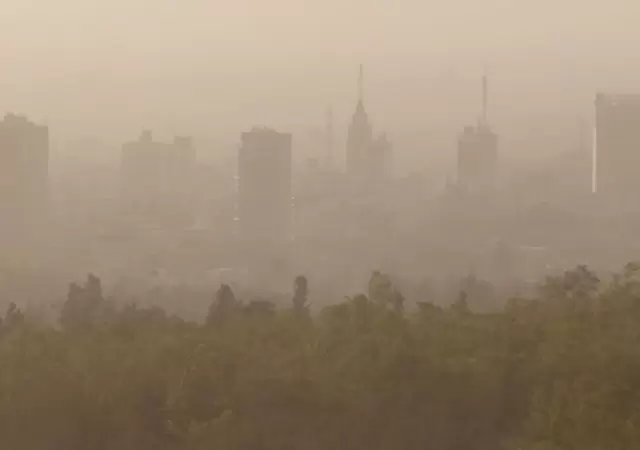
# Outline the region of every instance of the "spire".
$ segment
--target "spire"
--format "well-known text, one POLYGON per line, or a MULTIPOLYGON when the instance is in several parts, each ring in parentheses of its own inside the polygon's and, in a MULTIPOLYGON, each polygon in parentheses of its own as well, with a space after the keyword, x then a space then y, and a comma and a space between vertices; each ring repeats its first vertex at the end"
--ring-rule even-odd
POLYGON ((333 108, 330 104, 327 109, 326 116, 326 159, 325 163, 328 169, 332 168, 333 164, 333 108))
POLYGON ((580 118, 579 121, 578 142, 577 146, 577 150, 581 152, 586 151, 587 147, 588 147, 587 142, 587 132, 588 134, 587 124, 584 118, 580 118))
POLYGON ((364 100, 364 73, 363 64, 360 64, 359 68, 358 89, 358 102, 363 104, 364 100))
POLYGON ((487 118, 488 110, 487 112, 488 106, 488 91, 486 70, 485 68, 485 72, 482 78, 482 122, 486 127, 487 123, 488 117, 487 118))
POLYGON ((362 118, 366 119, 367 116, 364 105, 364 71, 363 66, 361 63, 359 67, 358 86, 358 99, 355 114, 355 116, 362 118))

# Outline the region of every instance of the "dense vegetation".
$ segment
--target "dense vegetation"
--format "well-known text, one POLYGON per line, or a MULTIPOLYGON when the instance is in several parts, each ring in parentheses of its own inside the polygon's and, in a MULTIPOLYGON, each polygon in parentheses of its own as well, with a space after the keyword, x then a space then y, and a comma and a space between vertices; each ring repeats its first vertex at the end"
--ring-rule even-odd
POLYGON ((100 280, 91 275, 83 286, 72 284, 57 329, 33 325, 13 306, 3 321, 0 339, 0 448, 16 450, 181 450, 222 449, 227 450, 424 449, 447 450, 565 450, 633 449, 640 445, 640 266, 631 264, 606 284, 583 266, 545 282, 537 299, 512 299, 499 314, 475 314, 464 292, 450 307, 440 308, 423 299, 416 313, 405 314, 406 301, 385 275, 374 273, 367 293, 326 308, 314 318, 307 311, 307 279, 296 278, 291 309, 277 310, 268 301, 241 302, 227 285, 215 295, 205 325, 189 324, 158 309, 143 309, 132 305, 122 308, 103 298, 100 280))

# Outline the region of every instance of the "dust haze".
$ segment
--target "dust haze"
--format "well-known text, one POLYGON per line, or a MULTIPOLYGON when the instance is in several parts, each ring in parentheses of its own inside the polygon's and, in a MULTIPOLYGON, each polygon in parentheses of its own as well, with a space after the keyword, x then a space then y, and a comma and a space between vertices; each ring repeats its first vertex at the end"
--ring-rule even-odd
POLYGON ((640 68, 633 58, 640 7, 628 1, 592 2, 426 1, 169 1, 2 0, 0 19, 0 110, 7 114, 0 128, 2 242, 0 300, 31 308, 57 308, 66 297, 68 283, 92 273, 100 277, 107 293, 122 301, 151 302, 193 318, 202 317, 213 292, 224 282, 251 296, 287 298, 293 277, 303 273, 312 283, 314 309, 359 291, 373 270, 387 273, 403 287, 409 300, 428 292, 436 302, 450 302, 462 280, 470 277, 490 283, 496 292, 483 308, 499 307, 507 298, 528 292, 537 281, 582 262, 607 273, 635 256, 633 182, 606 183, 596 190, 596 95, 601 93, 602 141, 597 160, 606 178, 631 177, 624 169, 637 160, 631 149, 640 141, 633 131, 640 100, 606 96, 639 93, 640 68), (626 113, 607 112, 607 102, 623 102, 626 113))
POLYGON ((0 0, 0 449, 15 450, 636 450, 640 441, 640 175, 640 63, 638 59, 640 1, 629 0, 0 0))

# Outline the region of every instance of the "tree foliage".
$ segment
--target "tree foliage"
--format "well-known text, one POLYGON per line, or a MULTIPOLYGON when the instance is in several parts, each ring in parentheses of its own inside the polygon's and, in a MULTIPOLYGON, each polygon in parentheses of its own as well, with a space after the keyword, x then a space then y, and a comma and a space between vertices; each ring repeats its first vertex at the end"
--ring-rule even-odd
POLYGON ((72 284, 60 318, 60 329, 36 328, 23 320, 14 305, 3 320, 0 344, 0 440, 3 448, 22 450, 58 449, 81 450, 208 450, 304 450, 343 449, 512 450, 635 449, 640 438, 640 265, 630 264, 606 284, 584 266, 547 280, 536 299, 511 299, 500 313, 476 313, 464 290, 452 305, 442 308, 419 298, 416 313, 404 313, 404 299, 385 274, 374 273, 367 293, 348 298, 300 321, 307 305, 308 281, 302 276, 294 281, 293 308, 277 309, 272 301, 254 299, 243 305, 228 286, 220 286, 203 327, 187 323, 156 308, 140 308, 132 304, 120 307, 103 297, 100 280, 91 275, 83 285, 72 284))

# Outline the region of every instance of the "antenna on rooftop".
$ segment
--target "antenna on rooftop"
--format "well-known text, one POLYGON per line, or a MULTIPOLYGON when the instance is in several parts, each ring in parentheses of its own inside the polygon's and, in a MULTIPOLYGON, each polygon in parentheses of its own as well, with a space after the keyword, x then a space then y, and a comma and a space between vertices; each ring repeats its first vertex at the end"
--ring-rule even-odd
POLYGON ((482 79, 482 124, 487 126, 488 120, 488 79, 487 81, 486 67, 482 79))
POLYGON ((328 169, 332 168, 333 164, 333 108, 330 104, 327 109, 326 116, 326 159, 325 163, 328 169))
POLYGON ((359 102, 363 102, 364 100, 364 71, 363 64, 360 64, 359 68, 358 87, 358 98, 359 102))

